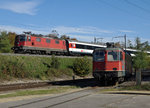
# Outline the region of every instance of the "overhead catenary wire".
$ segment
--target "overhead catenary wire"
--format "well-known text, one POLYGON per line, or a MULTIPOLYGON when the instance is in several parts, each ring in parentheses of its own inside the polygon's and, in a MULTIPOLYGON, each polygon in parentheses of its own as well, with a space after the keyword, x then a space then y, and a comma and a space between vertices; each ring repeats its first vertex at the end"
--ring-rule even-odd
POLYGON ((125 0, 126 3, 135 7, 141 10, 150 14, 150 10, 149 10, 138 5, 128 0, 125 0))
MULTIPOLYGON (((104 0, 96 0, 99 2, 111 7, 119 11, 123 12, 132 16, 133 16, 137 17, 141 19, 148 20, 149 22, 149 19, 143 17, 143 16, 133 13, 134 12, 130 13, 132 12, 121 8, 119 8, 119 7, 112 4, 104 0)), ((122 0, 124 1, 126 0, 122 0)))

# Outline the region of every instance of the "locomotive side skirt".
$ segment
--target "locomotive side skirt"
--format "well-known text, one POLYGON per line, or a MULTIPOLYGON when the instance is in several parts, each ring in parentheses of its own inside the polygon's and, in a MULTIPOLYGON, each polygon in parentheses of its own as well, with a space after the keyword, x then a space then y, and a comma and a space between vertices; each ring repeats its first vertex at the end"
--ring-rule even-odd
POLYGON ((29 50, 33 50, 46 51, 56 51, 63 52, 67 52, 67 50, 61 49, 47 48, 34 47, 28 46, 22 46, 18 47, 13 47, 13 50, 22 50, 26 51, 29 50))

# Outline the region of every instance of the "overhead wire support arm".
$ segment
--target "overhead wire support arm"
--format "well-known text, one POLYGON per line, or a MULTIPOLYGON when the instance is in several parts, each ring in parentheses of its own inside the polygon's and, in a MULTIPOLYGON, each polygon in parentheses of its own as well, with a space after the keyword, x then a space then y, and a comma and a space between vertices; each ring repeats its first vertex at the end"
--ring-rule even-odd
POLYGON ((123 36, 117 36, 112 38, 112 40, 115 38, 124 38, 125 45, 124 46, 126 52, 126 34, 123 36))

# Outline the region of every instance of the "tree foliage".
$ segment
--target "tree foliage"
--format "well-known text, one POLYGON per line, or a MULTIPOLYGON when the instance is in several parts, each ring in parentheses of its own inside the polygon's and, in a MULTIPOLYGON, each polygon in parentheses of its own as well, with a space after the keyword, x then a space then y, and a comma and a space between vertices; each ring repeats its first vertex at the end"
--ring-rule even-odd
POLYGON ((78 58, 74 61, 73 66, 73 70, 75 74, 81 77, 84 77, 90 73, 90 63, 88 58, 86 57, 82 58, 78 58))
POLYGON ((16 35, 17 34, 13 32, 9 32, 8 34, 8 38, 10 42, 11 46, 14 46, 15 39, 16 35))
POLYGON ((133 64, 134 62, 133 66, 137 69, 142 69, 147 68, 149 63, 148 59, 149 59, 147 54, 143 51, 140 51, 140 52, 136 54, 136 55, 133 59, 133 64))
POLYGON ((70 39, 70 37, 66 35, 61 35, 61 37, 59 38, 64 39, 70 39))
POLYGON ((131 40, 128 40, 127 43, 127 47, 133 49, 141 50, 150 51, 150 46, 148 41, 142 42, 141 43, 141 39, 138 37, 136 37, 135 41, 135 45, 132 44, 131 40))
POLYGON ((141 41, 139 37, 137 37, 135 41, 136 45, 135 48, 141 51, 139 53, 138 51, 136 55, 133 59, 133 63, 135 64, 133 64, 136 69, 143 69, 147 67, 148 67, 149 62, 148 59, 149 59, 147 54, 144 52, 149 46, 148 41, 141 43, 141 41))
POLYGON ((133 48, 134 47, 130 39, 129 41, 128 39, 127 44, 128 49, 129 48, 133 48))
POLYGON ((61 37, 59 38, 63 39, 67 39, 75 41, 79 41, 75 38, 70 38, 69 36, 65 35, 61 35, 61 37))
POLYGON ((116 47, 122 48, 120 47, 122 47, 120 43, 121 42, 117 42, 113 45, 116 47))
POLYGON ((136 49, 141 49, 141 44, 142 46, 141 41, 139 37, 138 37, 135 39, 135 43, 136 49))
POLYGON ((8 33, 5 31, 4 31, 0 33, 0 52, 4 53, 8 53, 12 51, 11 50, 12 45, 11 45, 8 33))

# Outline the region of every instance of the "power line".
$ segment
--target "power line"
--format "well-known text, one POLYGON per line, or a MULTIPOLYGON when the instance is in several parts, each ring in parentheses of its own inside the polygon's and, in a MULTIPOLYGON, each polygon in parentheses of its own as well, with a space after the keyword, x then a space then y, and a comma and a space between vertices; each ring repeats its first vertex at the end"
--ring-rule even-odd
POLYGON ((140 1, 147 5, 149 5, 150 3, 150 2, 149 2, 145 0, 142 0, 140 1))
POLYGON ((125 0, 126 3, 135 7, 139 9, 148 13, 150 13, 150 10, 148 10, 134 3, 129 1, 130 0, 125 0))
POLYGON ((125 10, 116 6, 113 5, 103 0, 97 0, 97 1, 109 6, 117 10, 131 15, 137 17, 141 19, 148 20, 149 22, 149 20, 144 18, 140 15, 134 14, 136 13, 131 13, 131 11, 125 10))

